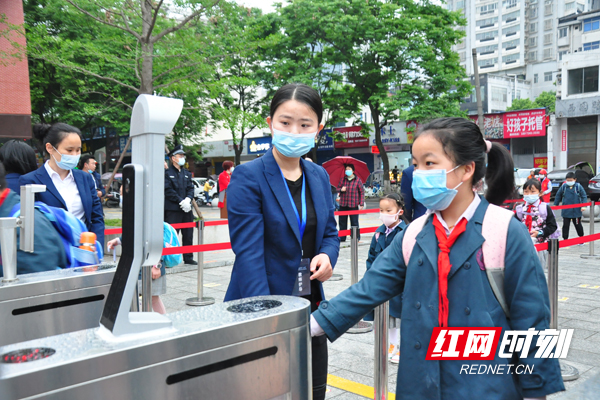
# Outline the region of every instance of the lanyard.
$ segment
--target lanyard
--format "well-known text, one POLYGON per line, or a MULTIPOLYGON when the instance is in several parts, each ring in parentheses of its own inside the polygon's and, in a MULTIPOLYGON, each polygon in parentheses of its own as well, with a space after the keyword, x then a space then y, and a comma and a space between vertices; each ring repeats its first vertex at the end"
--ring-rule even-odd
POLYGON ((297 219, 300 234, 300 238, 302 241, 303 236, 306 226, 307 214, 306 207, 305 182, 305 174, 303 170, 302 180, 301 203, 302 211, 301 209, 302 217, 301 219, 298 211, 286 180, 280 168, 280 170, 283 179, 286 190, 290 200, 297 219))

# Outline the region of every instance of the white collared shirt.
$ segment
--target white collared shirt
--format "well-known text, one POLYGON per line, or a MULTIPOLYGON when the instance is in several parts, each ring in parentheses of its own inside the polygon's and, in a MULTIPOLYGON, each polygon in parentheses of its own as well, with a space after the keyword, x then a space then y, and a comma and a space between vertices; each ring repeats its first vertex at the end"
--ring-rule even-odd
POLYGON ((77 218, 83 221, 84 220, 85 212, 77 186, 71 169, 64 180, 61 179, 58 173, 49 166, 49 161, 45 162, 44 166, 54 185, 59 193, 62 197, 67 207, 67 211, 71 213, 77 218))
MULTIPOLYGON (((458 219, 455 224, 455 227, 464 217, 468 222, 472 218, 477 208, 481 202, 478 194, 474 193, 474 198, 472 202, 458 219)), ((435 211, 436 216, 441 223, 445 230, 447 235, 450 235, 452 229, 449 229, 447 224, 444 220, 440 212, 439 211, 435 211)))

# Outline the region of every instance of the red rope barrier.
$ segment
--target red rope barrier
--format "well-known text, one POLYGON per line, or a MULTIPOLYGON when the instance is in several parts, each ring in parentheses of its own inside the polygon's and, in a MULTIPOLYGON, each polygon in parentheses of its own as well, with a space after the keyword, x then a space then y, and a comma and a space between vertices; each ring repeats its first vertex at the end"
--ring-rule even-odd
POLYGON ((216 220, 212 221, 206 221, 205 223, 205 227, 211 226, 215 226, 228 225, 228 220, 216 220))
POLYGON ((586 207, 591 206, 591 202, 587 202, 589 203, 583 203, 568 205, 556 206, 552 206, 551 209, 556 210, 567 209, 571 208, 575 208, 586 207))
POLYGON ((200 252, 205 252, 223 250, 231 249, 231 242, 224 242, 222 243, 209 244, 199 245, 183 246, 177 247, 164 248, 162 254, 163 255, 184 254, 200 252))
POLYGON ((364 210, 344 211, 338 211, 333 214, 337 216, 355 215, 377 213, 381 210, 377 209, 366 209, 368 210, 364 210))

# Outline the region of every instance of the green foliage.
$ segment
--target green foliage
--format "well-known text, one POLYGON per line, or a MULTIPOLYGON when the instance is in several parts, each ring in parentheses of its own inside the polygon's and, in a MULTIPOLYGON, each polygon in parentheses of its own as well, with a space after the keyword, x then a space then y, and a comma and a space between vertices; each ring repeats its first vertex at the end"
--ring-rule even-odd
POLYGON ((512 102, 511 106, 507 108, 507 111, 513 111, 531 109, 537 108, 532 101, 528 98, 523 98, 521 99, 514 99, 512 102))
POLYGON ((556 93, 552 91, 549 92, 542 92, 533 102, 528 98, 521 99, 517 99, 513 100, 511 106, 507 108, 507 111, 512 111, 532 109, 541 108, 547 108, 551 114, 555 112, 556 93))
POLYGON ((0 40, 10 45, 9 49, 0 49, 0 66, 10 65, 17 61, 21 60, 25 53, 25 48, 22 44, 24 41, 24 31, 23 26, 21 26, 9 23, 5 14, 0 14, 0 40))

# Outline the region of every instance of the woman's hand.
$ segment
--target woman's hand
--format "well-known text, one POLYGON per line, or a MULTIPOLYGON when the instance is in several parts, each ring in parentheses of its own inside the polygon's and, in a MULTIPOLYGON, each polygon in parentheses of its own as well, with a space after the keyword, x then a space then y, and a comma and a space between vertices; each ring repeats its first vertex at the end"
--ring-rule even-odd
POLYGON ((317 279, 322 282, 326 281, 333 275, 333 271, 330 259, 327 254, 322 253, 314 257, 311 262, 310 267, 310 271, 313 273, 310 278, 312 280, 317 279))
POLYGON ((152 279, 154 280, 161 277, 161 271, 159 266, 153 266, 152 269, 152 279))
POLYGON ((108 242, 107 243, 107 247, 109 251, 112 251, 114 247, 115 247, 122 244, 119 238, 114 238, 116 239, 111 240, 108 242))

